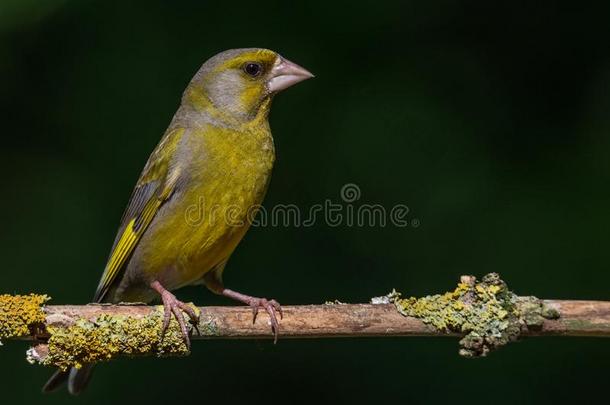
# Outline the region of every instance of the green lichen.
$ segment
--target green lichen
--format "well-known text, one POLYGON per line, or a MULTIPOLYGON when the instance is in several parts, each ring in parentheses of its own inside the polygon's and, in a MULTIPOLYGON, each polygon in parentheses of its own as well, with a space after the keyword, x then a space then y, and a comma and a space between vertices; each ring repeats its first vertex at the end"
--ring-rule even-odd
MULTIPOLYGON (((215 319, 210 316, 200 315, 200 321, 195 329, 196 335, 204 337, 217 337, 221 335, 215 319)), ((199 315, 199 310, 197 309, 198 313, 199 315)))
POLYGON ((544 319, 555 319, 559 317, 558 311, 545 306, 542 301, 534 297, 519 297, 512 293, 496 273, 489 273, 479 283, 473 276, 464 276, 456 288, 451 292, 419 298, 414 297, 403 299, 394 291, 387 296, 394 303, 401 314, 421 319, 424 323, 432 325, 440 331, 459 333, 465 335, 460 341, 460 355, 467 357, 476 357, 485 356, 491 351, 519 338, 521 331, 525 328, 533 329, 540 328, 544 319))
POLYGON ((0 296, 0 339, 15 338, 31 335, 35 329, 39 328, 45 321, 45 314, 43 310, 43 305, 51 298, 45 295, 32 294, 28 295, 12 295, 4 294, 0 296))
MULTIPOLYGON (((115 315, 102 315, 93 320, 81 319, 67 326, 48 326, 47 330, 50 334, 48 342, 48 353, 42 360, 42 364, 57 367, 63 370, 73 367, 80 368, 83 364, 110 360, 119 356, 131 356, 155 354, 159 356, 187 356, 189 352, 176 320, 172 319, 168 329, 161 340, 161 331, 163 315, 163 307, 157 307, 151 314, 143 317, 135 317, 115 315)), ((216 334, 217 330, 215 323, 211 322, 201 322, 199 326, 199 333, 206 335, 216 334)))

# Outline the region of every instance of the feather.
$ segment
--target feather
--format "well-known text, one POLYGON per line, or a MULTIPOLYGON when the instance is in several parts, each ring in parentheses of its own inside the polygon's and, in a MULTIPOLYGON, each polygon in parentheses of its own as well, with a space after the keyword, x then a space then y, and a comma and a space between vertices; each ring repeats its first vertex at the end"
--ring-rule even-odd
POLYGON ((132 194, 127 208, 122 218, 120 226, 103 274, 98 285, 94 298, 94 302, 102 302, 114 282, 118 280, 120 273, 125 269, 130 257, 147 228, 154 218, 159 209, 171 196, 180 175, 180 167, 172 167, 169 163, 175 152, 176 146, 184 133, 184 129, 180 128, 167 133, 151 155, 132 194))

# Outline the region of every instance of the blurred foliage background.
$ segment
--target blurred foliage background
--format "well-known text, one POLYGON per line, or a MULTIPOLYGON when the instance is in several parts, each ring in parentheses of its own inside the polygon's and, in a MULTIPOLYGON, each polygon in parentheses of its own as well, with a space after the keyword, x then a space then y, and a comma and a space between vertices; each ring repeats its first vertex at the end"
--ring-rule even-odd
MULTIPOLYGON (((136 1, 132 2, 3 0, 0 6, 0 109, 3 123, 0 162, 3 178, 0 291, 6 293, 45 292, 57 303, 88 303, 96 286, 127 199, 145 161, 173 115, 185 85, 204 60, 223 49, 250 46, 270 47, 318 75, 276 98, 271 118, 278 158, 266 205, 293 203, 305 208, 328 199, 337 201, 343 184, 356 183, 362 192, 359 203, 406 204, 420 227, 270 227, 251 229, 224 273, 226 284, 238 290, 275 298, 285 304, 320 303, 330 299, 361 303, 396 288, 411 296, 450 290, 461 274, 501 273, 515 292, 549 298, 610 299, 608 263, 610 116, 609 3, 539 2, 407 1, 309 2, 300 5, 284 2, 136 1)), ((448 338, 279 341, 217 341, 196 343, 191 358, 122 360, 100 366, 81 403, 152 403, 170 400, 204 402, 363 402, 395 400, 404 403, 541 403, 581 399, 606 384, 610 350, 607 340, 568 338, 537 338, 514 344, 480 361, 457 357, 457 342, 448 338)), ((24 362, 25 344, 10 342, 0 349, 3 403, 74 403, 65 392, 43 397, 38 391, 51 371, 24 362)), ((200 288, 186 288, 177 295, 200 304, 233 304, 200 288)))

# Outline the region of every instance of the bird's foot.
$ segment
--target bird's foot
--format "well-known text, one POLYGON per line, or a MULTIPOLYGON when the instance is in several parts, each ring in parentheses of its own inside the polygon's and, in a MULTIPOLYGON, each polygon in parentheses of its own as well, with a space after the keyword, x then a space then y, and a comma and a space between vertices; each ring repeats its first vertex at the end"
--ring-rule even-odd
POLYGON ((151 286, 154 290, 158 292, 162 300, 164 308, 164 316, 160 341, 163 341, 166 332, 169 326, 172 315, 175 317, 179 325, 186 345, 189 351, 191 347, 188 331, 182 311, 186 313, 194 324, 197 325, 199 321, 199 317, 193 308, 176 298, 176 296, 162 286, 158 281, 154 281, 151 286))
POLYGON ((283 317, 283 313, 281 305, 274 299, 269 300, 265 298, 254 297, 242 294, 225 288, 222 292, 223 295, 249 305, 252 309, 253 315, 253 323, 255 322, 260 308, 264 309, 268 313, 270 320, 272 332, 274 336, 274 343, 277 343, 279 331, 279 323, 277 317, 278 312, 281 320, 283 317))

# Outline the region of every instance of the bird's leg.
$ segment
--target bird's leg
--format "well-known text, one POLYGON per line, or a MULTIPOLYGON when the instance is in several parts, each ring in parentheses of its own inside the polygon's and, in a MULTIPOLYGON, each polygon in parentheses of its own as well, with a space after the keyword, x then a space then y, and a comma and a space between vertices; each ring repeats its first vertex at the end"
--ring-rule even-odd
POLYGON ((168 329, 172 314, 174 315, 179 325, 187 347, 190 351, 190 341, 187 328, 181 311, 185 311, 190 318, 196 325, 200 319, 197 314, 191 307, 180 301, 169 291, 164 288, 159 282, 155 280, 150 285, 161 297, 164 308, 164 317, 161 336, 161 341, 163 340, 165 333, 168 329))
POLYGON ((259 308, 263 307, 269 315, 271 323, 272 331, 274 335, 274 343, 278 342, 277 341, 279 330, 279 323, 276 314, 279 313, 281 320, 283 317, 283 312, 279 303, 275 300, 266 300, 268 299, 250 296, 225 288, 222 281, 222 264, 219 270, 208 272, 204 277, 203 281, 207 288, 216 294, 222 295, 250 306, 253 312, 253 324, 256 320, 259 308))
POLYGON ((265 298, 260 298, 246 295, 223 287, 220 292, 222 295, 243 303, 248 305, 252 308, 253 314, 253 324, 256 320, 259 308, 263 308, 268 313, 270 318, 272 331, 274 335, 274 343, 277 343, 279 329, 279 325, 276 314, 279 313, 281 320, 283 317, 283 312, 279 303, 275 300, 268 300, 265 298))

